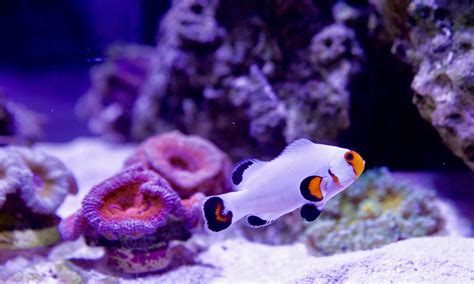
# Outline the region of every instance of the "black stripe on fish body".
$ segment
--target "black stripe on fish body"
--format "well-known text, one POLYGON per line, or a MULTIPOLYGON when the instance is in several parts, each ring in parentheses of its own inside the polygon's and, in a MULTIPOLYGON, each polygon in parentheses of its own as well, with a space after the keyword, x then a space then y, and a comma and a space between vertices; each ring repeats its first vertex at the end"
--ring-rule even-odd
POLYGON ((300 184, 300 192, 301 194, 306 200, 314 202, 318 202, 324 199, 323 198, 322 192, 320 186, 322 179, 322 177, 318 176, 309 176, 302 180, 300 184))
POLYGON ((218 232, 224 230, 229 227, 232 223, 233 214, 230 210, 224 215, 224 205, 223 200, 219 197, 211 197, 205 201, 203 208, 207 226, 211 231, 218 232))
POLYGON ((237 185, 241 183, 243 179, 243 175, 246 169, 247 170, 254 162, 251 160, 246 160, 239 163, 234 170, 232 174, 232 181, 234 185, 237 185))
POLYGON ((259 217, 254 215, 251 215, 247 217, 247 220, 248 224, 254 227, 259 227, 267 225, 273 222, 274 221, 271 221, 265 220, 259 217))
POLYGON ((313 204, 306 204, 301 207, 300 214, 302 218, 309 222, 311 222, 317 219, 321 213, 321 211, 313 204))

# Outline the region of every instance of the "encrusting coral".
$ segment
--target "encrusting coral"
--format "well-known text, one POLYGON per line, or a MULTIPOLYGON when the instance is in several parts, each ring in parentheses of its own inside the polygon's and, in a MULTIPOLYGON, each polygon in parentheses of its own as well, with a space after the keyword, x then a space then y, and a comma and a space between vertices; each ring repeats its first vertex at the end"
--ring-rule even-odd
POLYGON ((422 0, 406 1, 395 1, 398 5, 393 5, 393 1, 373 0, 384 21, 386 28, 392 36, 394 41, 392 51, 402 59, 412 65, 416 73, 411 86, 415 93, 413 100, 423 118, 430 122, 436 129, 446 144, 454 154, 463 159, 470 168, 474 169, 474 38, 474 24, 472 17, 474 10, 474 6, 467 1, 443 1, 439 0, 431 1, 422 0))
MULTIPOLYGON (((206 1, 184 0, 175 2, 160 24, 156 51, 149 58, 149 75, 142 84, 139 92, 133 92, 134 102, 128 103, 126 121, 121 128, 95 129, 98 133, 114 135, 134 140, 142 140, 153 134, 174 129, 208 138, 224 150, 234 159, 242 159, 255 152, 262 157, 275 155, 280 148, 298 137, 305 137, 324 142, 334 141, 339 132, 349 126, 349 83, 358 72, 363 53, 352 28, 337 16, 332 16, 331 5, 307 1, 278 1, 262 5, 255 3, 243 5, 238 1, 206 1)), ((113 101, 105 102, 100 100, 108 91, 103 92, 98 86, 106 84, 95 81, 87 96, 98 102, 92 112, 105 113, 115 99, 121 110, 124 106, 110 95, 113 101)), ((90 115, 90 121, 102 121, 107 124, 106 117, 90 115)), ((133 62, 134 52, 123 52, 133 62)), ((103 66, 114 63, 114 59, 103 66)), ((128 72, 117 70, 120 74, 128 72)))
POLYGON ((60 218, 56 216, 55 212, 69 193, 74 195, 77 191, 77 185, 72 174, 61 161, 40 151, 18 146, 0 148, 0 248, 7 249, 22 249, 50 245, 58 240, 56 225, 60 218))
POLYGON ((269 227, 257 229, 242 228, 242 234, 251 240, 276 245, 293 243, 299 241, 304 242, 312 253, 319 255, 330 255, 344 252, 376 248, 394 242, 410 238, 433 235, 441 235, 445 233, 445 217, 443 217, 437 204, 438 200, 434 192, 423 188, 417 188, 401 181, 395 180, 386 168, 370 170, 363 174, 359 180, 350 187, 327 203, 321 215, 316 221, 311 223, 303 222, 298 211, 282 217, 269 227))
POLYGON ((440 234, 444 233, 445 220, 436 204, 436 196, 434 192, 412 186, 394 179, 386 168, 369 171, 362 176, 360 180, 339 196, 330 201, 318 221, 306 228, 302 238, 313 253, 317 255, 328 255, 350 251, 372 249, 394 242, 410 238, 440 234))
POLYGON ((83 234, 89 245, 105 247, 109 266, 116 271, 127 273, 144 273, 160 271, 168 268, 173 263, 173 257, 180 257, 172 253, 173 247, 172 241, 184 241, 190 238, 192 230, 200 224, 200 214, 199 205, 204 196, 200 193, 194 194, 190 199, 182 200, 163 177, 156 173, 138 166, 131 166, 99 184, 91 189, 84 199, 80 211, 62 221, 58 229, 63 240, 74 240, 83 234))
POLYGON ((206 195, 213 195, 231 191, 230 179, 231 163, 227 155, 210 142, 205 139, 198 136, 191 135, 187 136, 178 131, 174 131, 151 137, 141 144, 135 153, 125 162, 125 166, 135 165, 139 165, 152 170, 163 176, 171 185, 174 190, 183 198, 188 198, 196 192, 200 192, 206 195))

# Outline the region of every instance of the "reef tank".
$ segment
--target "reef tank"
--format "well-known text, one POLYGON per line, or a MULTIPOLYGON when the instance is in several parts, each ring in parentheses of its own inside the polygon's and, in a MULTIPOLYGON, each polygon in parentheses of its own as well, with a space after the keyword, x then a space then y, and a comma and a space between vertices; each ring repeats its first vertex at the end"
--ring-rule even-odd
POLYGON ((411 0, 322 1, 310 0, 168 0, 0 1, 0 226, 0 276, 2 283, 163 283, 474 283, 474 5, 473 1, 411 0))

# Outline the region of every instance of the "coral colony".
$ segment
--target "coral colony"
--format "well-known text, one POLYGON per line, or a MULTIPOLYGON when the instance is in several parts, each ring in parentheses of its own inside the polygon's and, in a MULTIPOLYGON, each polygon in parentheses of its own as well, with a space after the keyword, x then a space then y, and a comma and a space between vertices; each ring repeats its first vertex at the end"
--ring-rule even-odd
POLYGON ((349 189, 329 203, 327 212, 321 216, 320 220, 309 226, 303 234, 302 240, 306 242, 309 249, 316 255, 328 255, 350 251, 373 249, 394 242, 410 238, 430 235, 443 234, 445 219, 436 205, 436 196, 434 192, 414 187, 394 179, 386 168, 370 171, 363 175, 360 180, 349 189))
POLYGON ((68 194, 74 194, 78 191, 76 183, 72 174, 61 161, 40 151, 34 150, 24 147, 9 146, 0 149, 0 232, 1 239, 0 248, 19 249, 50 245, 58 240, 56 226, 60 219, 54 213, 61 204, 68 194))
POLYGON ((197 205, 201 199, 199 193, 190 200, 181 200, 179 196, 164 178, 152 171, 134 167, 122 171, 92 188, 83 201, 81 210, 62 222, 59 227, 61 237, 65 240, 74 240, 82 234, 90 245, 105 247, 109 266, 118 271, 128 273, 142 273, 162 270, 168 267, 173 258, 169 253, 170 241, 175 240, 185 241, 191 237, 191 230, 199 224, 199 209, 197 205))
POLYGON ((84 199, 80 211, 61 222, 59 229, 62 240, 74 240, 83 234, 90 245, 105 247, 109 266, 114 270, 126 273, 143 273, 161 271, 172 265, 174 260, 172 241, 186 241, 191 237, 193 230, 200 228, 201 222, 200 206, 205 194, 218 193, 230 190, 229 178, 230 162, 226 155, 211 143, 197 136, 186 136, 178 132, 170 132, 152 137, 139 146, 135 154, 127 160, 125 169, 91 189, 84 199))
POLYGON ((125 162, 125 166, 138 165, 148 168, 160 174, 168 181, 181 197, 185 198, 189 197, 196 192, 201 192, 207 195, 217 194, 230 191, 231 190, 229 174, 231 170, 231 163, 228 157, 212 143, 204 139, 197 136, 186 136, 177 131, 171 132, 154 136, 142 143, 134 155, 133 155, 125 162))

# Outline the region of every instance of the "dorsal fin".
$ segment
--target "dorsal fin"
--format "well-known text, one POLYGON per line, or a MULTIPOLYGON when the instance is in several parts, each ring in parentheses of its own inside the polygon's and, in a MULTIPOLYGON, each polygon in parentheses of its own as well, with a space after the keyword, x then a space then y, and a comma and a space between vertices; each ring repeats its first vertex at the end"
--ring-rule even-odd
POLYGON ((265 164, 265 162, 254 159, 249 159, 251 160, 244 160, 239 163, 235 168, 232 174, 232 181, 235 186, 239 185, 244 179, 248 177, 259 168, 265 164))
POLYGON ((299 138, 288 145, 283 151, 280 155, 280 157, 290 153, 296 153, 304 151, 306 151, 309 146, 313 145, 315 144, 311 141, 305 138, 299 138))

